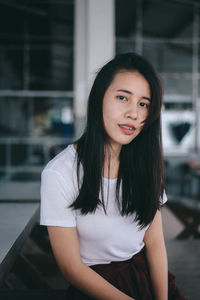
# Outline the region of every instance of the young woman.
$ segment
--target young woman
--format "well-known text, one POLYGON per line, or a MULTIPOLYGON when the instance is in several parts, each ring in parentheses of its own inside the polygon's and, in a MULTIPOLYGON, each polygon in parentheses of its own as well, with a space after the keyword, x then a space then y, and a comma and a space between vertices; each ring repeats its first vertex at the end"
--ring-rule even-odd
POLYGON ((68 147, 47 164, 42 174, 41 195, 41 225, 47 225, 53 251, 57 262, 63 275, 71 285, 67 299, 103 299, 107 300, 150 299, 162 300, 171 299, 185 299, 176 286, 174 278, 170 275, 168 281, 167 258, 163 235, 160 207, 166 200, 166 196, 163 192, 164 187, 160 121, 160 114, 162 103, 162 91, 160 82, 152 66, 142 57, 133 53, 117 55, 98 72, 89 96, 86 128, 80 139, 68 147))

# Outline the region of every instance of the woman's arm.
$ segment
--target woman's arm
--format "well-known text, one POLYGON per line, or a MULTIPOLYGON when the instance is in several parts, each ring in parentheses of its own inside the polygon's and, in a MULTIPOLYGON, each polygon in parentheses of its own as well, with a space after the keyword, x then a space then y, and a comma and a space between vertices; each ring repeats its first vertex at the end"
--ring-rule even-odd
POLYGON ((77 234, 76 227, 60 227, 48 226, 48 230, 51 244, 56 260, 63 275, 67 280, 69 282, 95 299, 110 300, 128 300, 133 299, 122 292, 116 288, 89 267, 85 265, 82 261, 80 256, 79 245, 77 234))
POLYGON ((152 222, 145 234, 144 241, 146 248, 146 254, 149 265, 151 277, 155 295, 156 300, 168 300, 168 266, 167 257, 164 239, 163 234, 162 225, 161 212, 158 210, 152 222))

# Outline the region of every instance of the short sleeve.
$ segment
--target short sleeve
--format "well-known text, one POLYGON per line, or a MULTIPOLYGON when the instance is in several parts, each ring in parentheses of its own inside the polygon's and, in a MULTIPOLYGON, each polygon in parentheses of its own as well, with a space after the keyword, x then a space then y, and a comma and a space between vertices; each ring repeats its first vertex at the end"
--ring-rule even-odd
POLYGON ((42 171, 41 180, 41 195, 40 218, 40 224, 43 225, 53 226, 72 227, 76 227, 76 217, 75 213, 72 208, 69 208, 70 204, 76 199, 73 199, 73 193, 71 190, 72 186, 66 181, 58 171, 50 169, 42 171))
POLYGON ((163 196, 161 199, 161 206, 165 204, 167 201, 168 200, 167 197, 165 190, 164 189, 163 196))

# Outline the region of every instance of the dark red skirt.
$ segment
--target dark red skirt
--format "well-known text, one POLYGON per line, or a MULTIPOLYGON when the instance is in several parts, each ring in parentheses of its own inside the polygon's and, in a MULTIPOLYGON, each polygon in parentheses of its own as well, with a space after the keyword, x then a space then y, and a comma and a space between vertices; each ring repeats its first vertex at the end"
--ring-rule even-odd
MULTIPOLYGON (((151 281, 147 260, 145 255, 145 251, 144 249, 129 260, 121 262, 112 262, 109 264, 103 264, 91 266, 92 269, 121 291, 137 300, 151 300, 155 299, 152 286, 151 281)), ((168 289, 169 293, 168 300, 187 300, 182 294, 176 284, 176 280, 173 274, 169 272, 168 281, 168 289)), ((73 286, 68 289, 67 299, 71 300, 75 299, 84 300, 91 300, 92 298, 84 294, 73 286)))

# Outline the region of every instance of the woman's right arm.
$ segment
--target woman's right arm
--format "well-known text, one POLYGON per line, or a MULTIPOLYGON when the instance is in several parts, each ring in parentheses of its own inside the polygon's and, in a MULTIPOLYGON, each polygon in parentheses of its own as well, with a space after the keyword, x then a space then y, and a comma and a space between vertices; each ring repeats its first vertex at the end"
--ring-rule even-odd
POLYGON ((122 292, 107 281, 97 273, 83 263, 80 256, 78 237, 76 227, 68 227, 48 226, 48 231, 50 239, 51 244, 55 258, 64 277, 67 281, 95 299, 108 300, 128 300, 133 299, 122 292))

